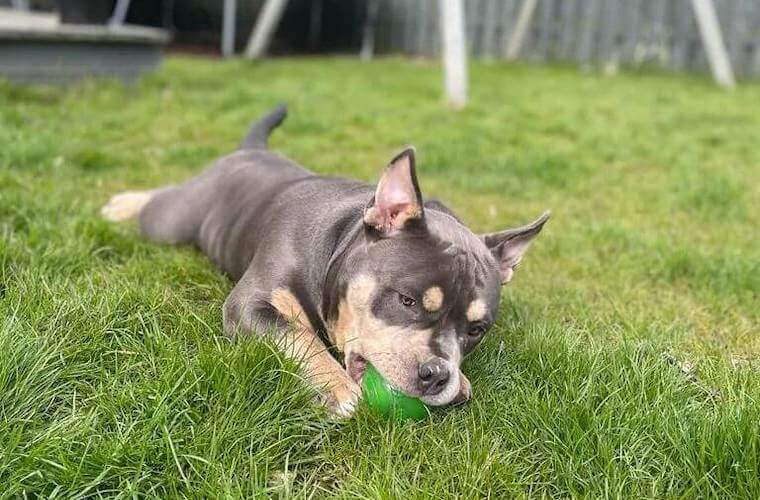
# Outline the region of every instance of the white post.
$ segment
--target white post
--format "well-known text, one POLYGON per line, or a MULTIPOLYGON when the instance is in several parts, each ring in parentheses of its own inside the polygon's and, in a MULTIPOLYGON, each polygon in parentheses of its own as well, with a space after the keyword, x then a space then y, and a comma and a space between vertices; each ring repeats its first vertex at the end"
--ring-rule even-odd
POLYGON ((225 58, 234 55, 235 27, 236 15, 236 0, 224 0, 223 13, 222 42, 222 53, 225 58))
POLYGON ((441 31, 443 39, 443 56, 445 79, 445 89, 448 103, 457 109, 465 106, 467 99, 467 68, 464 26, 464 18, 462 0, 441 0, 441 31))
POLYGON ((692 4, 699 27, 703 45, 705 49, 711 69, 714 78, 719 85, 725 88, 734 88, 736 84, 729 56, 728 56, 715 9, 712 0, 692 0, 692 4))
POLYGON ((257 18, 257 20, 249 39, 245 54, 248 59, 257 59, 262 57, 266 52, 288 0, 267 0, 257 18))
POLYGON ((537 5, 537 0, 525 0, 522 5, 516 22, 508 43, 505 56, 507 60, 516 60, 518 57, 537 5))

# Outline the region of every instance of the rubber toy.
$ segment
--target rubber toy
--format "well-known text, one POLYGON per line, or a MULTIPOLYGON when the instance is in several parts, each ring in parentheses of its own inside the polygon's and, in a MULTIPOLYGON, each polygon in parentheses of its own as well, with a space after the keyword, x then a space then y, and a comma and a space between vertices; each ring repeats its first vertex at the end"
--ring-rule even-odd
POLYGON ((397 420, 422 420, 430 415, 430 410, 421 400, 404 394, 390 385, 372 365, 368 364, 362 379, 362 397, 370 409, 383 416, 397 420))

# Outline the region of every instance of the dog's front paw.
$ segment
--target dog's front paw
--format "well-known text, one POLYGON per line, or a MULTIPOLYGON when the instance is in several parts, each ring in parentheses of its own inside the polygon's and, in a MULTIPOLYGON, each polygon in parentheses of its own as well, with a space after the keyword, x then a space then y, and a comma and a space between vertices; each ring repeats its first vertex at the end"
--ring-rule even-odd
POLYGON ((332 414, 340 418, 348 418, 352 416, 355 410, 361 395, 361 387, 346 375, 345 377, 341 377, 341 380, 335 382, 325 389, 325 404, 332 414))

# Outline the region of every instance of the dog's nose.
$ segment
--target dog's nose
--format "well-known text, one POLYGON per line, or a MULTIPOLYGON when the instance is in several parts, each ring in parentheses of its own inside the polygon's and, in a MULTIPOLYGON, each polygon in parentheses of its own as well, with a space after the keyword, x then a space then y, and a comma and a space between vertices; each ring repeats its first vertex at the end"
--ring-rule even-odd
POLYGON ((447 384, 450 378, 450 373, 446 362, 441 358, 433 358, 419 365, 418 371, 419 381, 419 385, 424 395, 434 395, 440 393, 447 384))

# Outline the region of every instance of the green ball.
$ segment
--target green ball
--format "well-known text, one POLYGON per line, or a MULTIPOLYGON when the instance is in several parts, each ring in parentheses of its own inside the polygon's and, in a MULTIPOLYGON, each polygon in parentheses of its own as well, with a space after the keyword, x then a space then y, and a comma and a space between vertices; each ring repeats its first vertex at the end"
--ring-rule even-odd
POLYGON ((429 416, 430 410, 421 400, 406 395, 391 386, 372 365, 368 364, 362 379, 362 397, 369 407, 382 416, 399 420, 421 420, 429 416))

